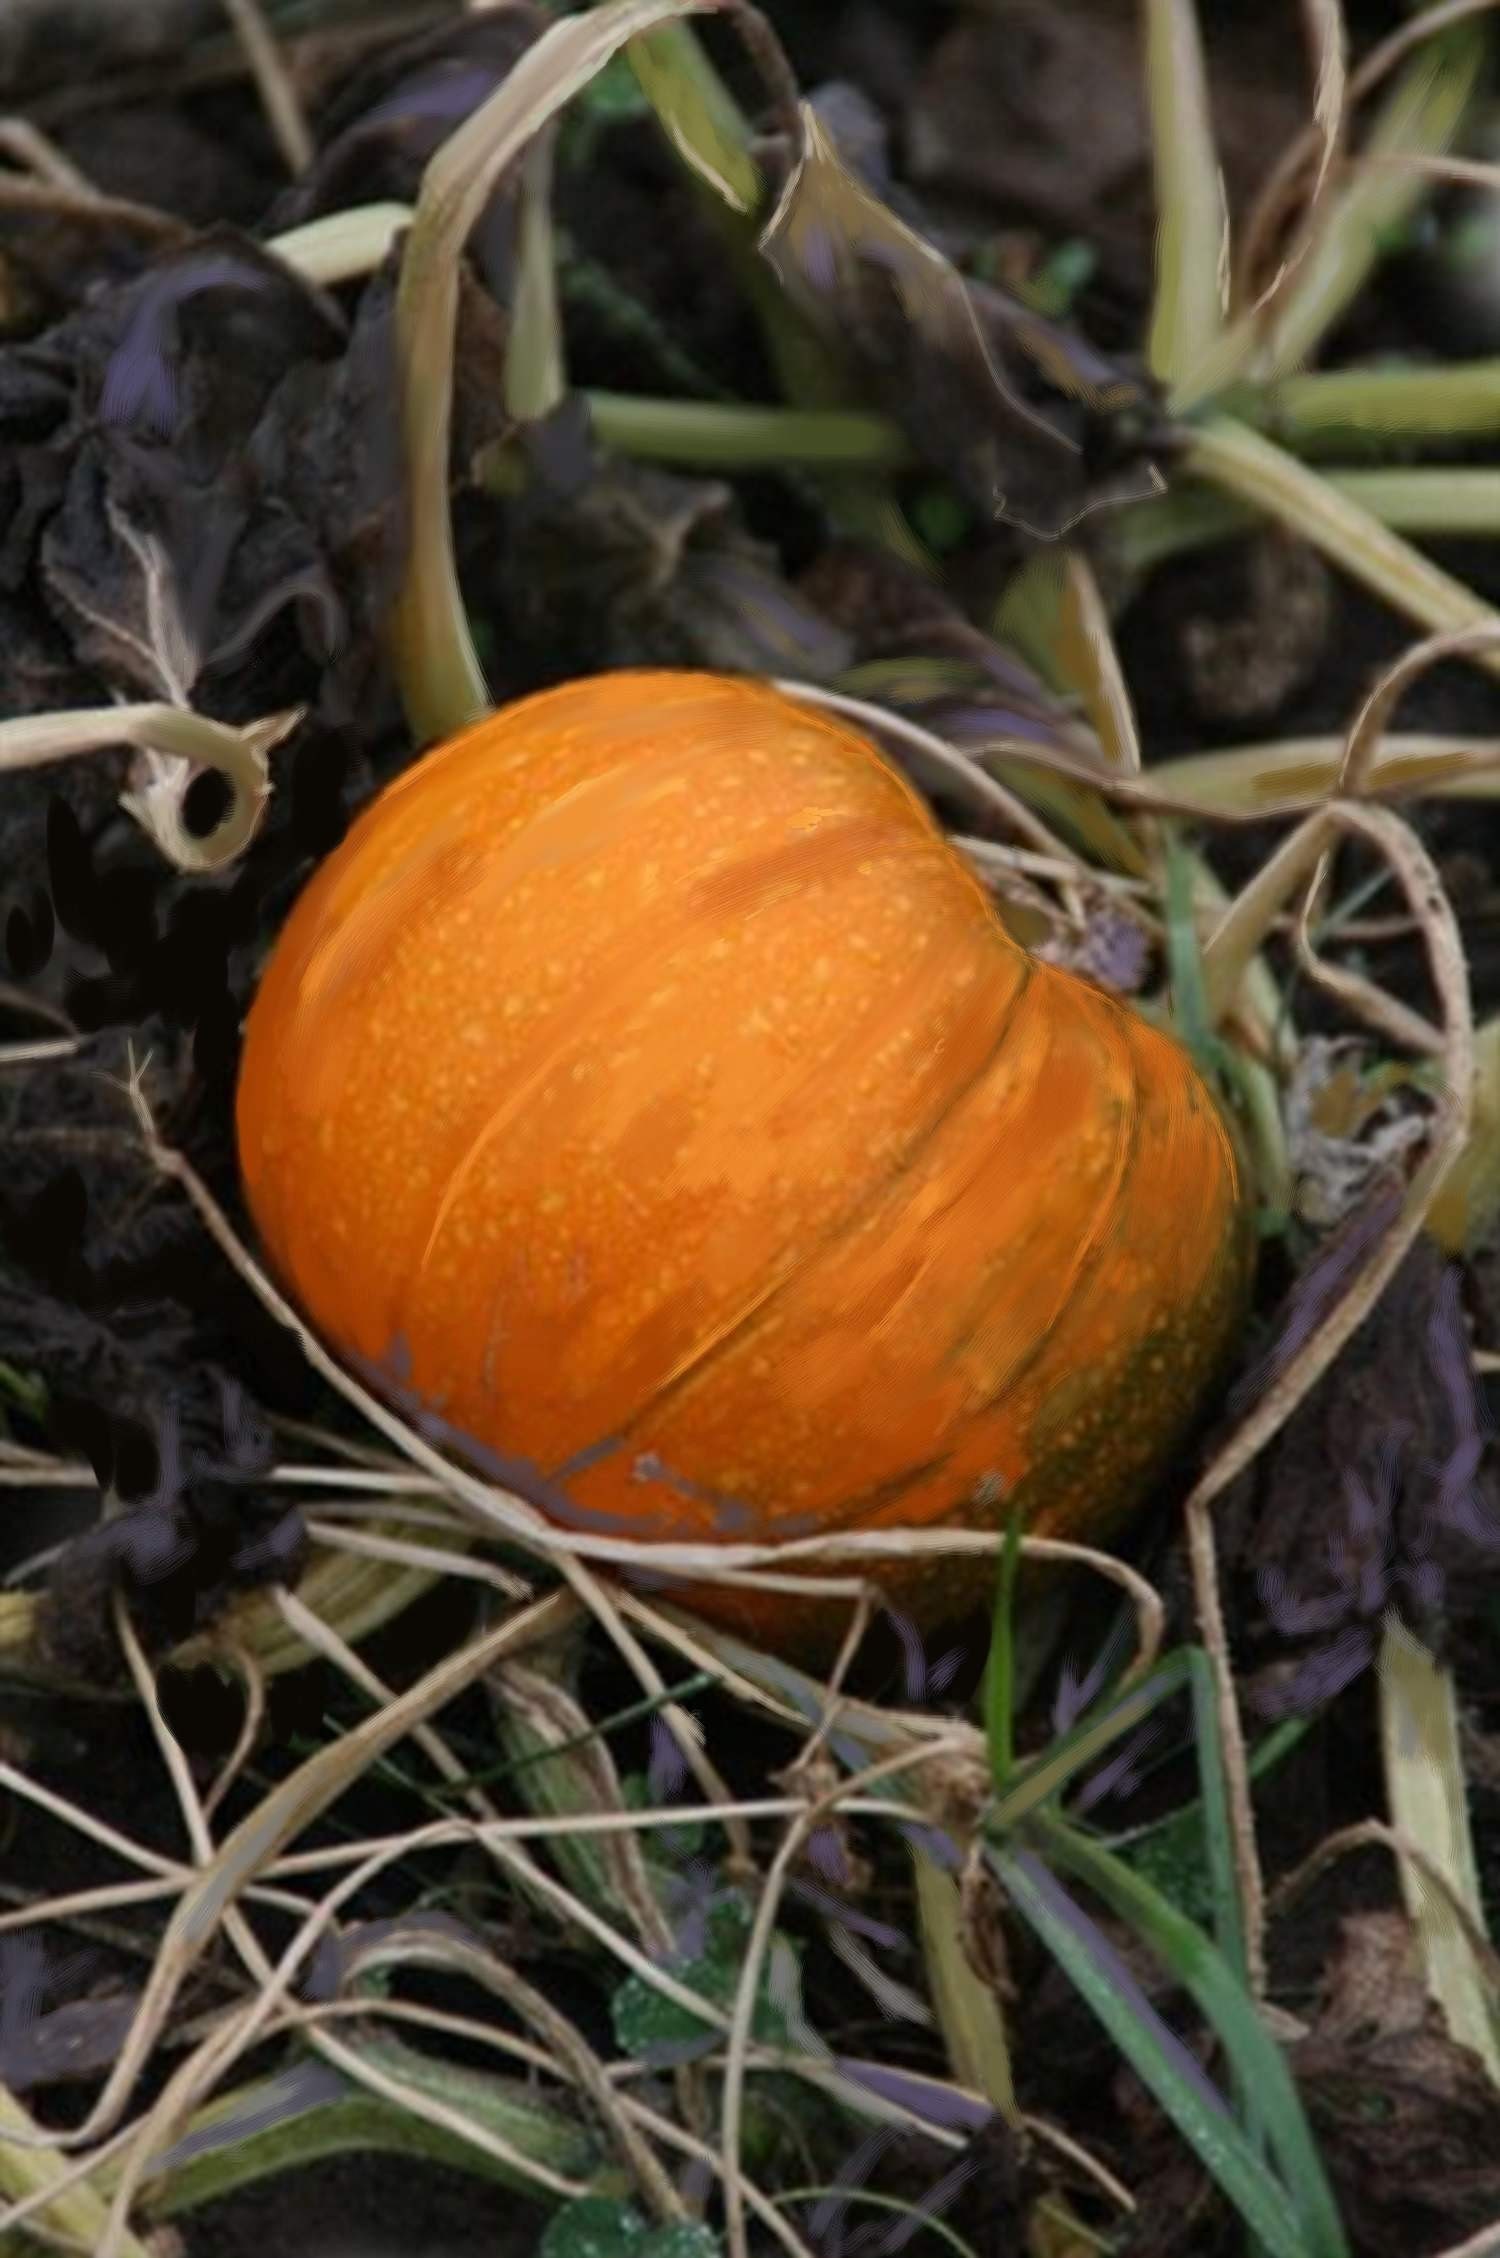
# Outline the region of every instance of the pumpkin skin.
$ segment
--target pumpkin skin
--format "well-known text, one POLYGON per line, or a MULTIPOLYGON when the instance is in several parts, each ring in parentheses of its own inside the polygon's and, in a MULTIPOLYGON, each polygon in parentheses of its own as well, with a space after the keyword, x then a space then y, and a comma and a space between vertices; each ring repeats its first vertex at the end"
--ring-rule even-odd
MULTIPOLYGON (((419 1402, 481 1463, 544 1469, 555 1507, 585 1527, 645 1540, 746 1541, 898 1525, 997 1525, 1018 1507, 1030 1529, 1092 1540, 1118 1524, 1184 1428, 1241 1312, 1250 1259, 1234 1148, 1185 1052, 1113 997, 1023 951, 916 794, 863 737, 761 685, 705 674, 622 672, 571 683, 508 707, 422 758, 366 809, 293 906, 248 1015, 236 1127, 247 1203, 275 1270, 326 1341, 394 1393, 419 1402)), ((973 1556, 894 1555, 871 1569, 897 1605, 925 1625, 982 1602, 990 1571, 973 1556)), ((785 1648, 823 1644, 848 1607, 706 1587, 690 1595, 701 1612, 785 1648)))

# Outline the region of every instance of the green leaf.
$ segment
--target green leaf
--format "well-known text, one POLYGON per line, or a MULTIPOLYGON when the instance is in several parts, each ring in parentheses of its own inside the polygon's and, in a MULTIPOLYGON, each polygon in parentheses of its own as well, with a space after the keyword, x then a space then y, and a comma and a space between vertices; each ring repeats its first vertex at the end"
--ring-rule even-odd
MULTIPOLYGON (((610 2003, 616 2043, 634 2059, 645 2059, 661 2047, 714 2036, 713 2027, 640 1976, 630 1975, 617 1988, 610 2003)), ((672 1971, 677 1980, 726 2013, 733 2007, 752 1919, 741 1897, 723 1899, 709 1911, 704 1952, 672 1971)), ((757 2001, 751 2035, 770 2046, 783 2046, 790 2040, 784 2015, 764 1993, 757 2001)), ((797 1953, 793 1942, 776 1931, 766 1958, 767 1969, 788 1951, 797 1953)))
POLYGON ((652 2228, 631 2204, 617 2199, 590 2196, 569 2204, 553 2216, 539 2246, 538 2258, 720 2258, 722 2245, 709 2227, 685 2220, 652 2228))
POLYGON ((630 2203, 610 2198, 589 2196, 567 2204, 552 2217, 539 2245, 538 2258, 640 2258, 650 2229, 637 2210, 630 2203))
POLYGON ((1202 1925, 1213 1919, 1215 1903, 1213 1886, 1209 1879, 1202 1805, 1195 1803, 1180 1810, 1120 1851, 1128 1864, 1188 1918, 1202 1925))

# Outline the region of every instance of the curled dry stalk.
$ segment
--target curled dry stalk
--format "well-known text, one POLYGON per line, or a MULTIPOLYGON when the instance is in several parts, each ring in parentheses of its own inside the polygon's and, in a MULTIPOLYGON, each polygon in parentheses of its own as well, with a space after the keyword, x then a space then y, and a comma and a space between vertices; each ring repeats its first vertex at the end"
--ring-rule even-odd
MULTIPOLYGON (((1263 311, 1272 291, 1283 285, 1292 265, 1284 252, 1269 292, 1256 281, 1266 263, 1273 237, 1280 231, 1298 197, 1304 200, 1298 233, 1304 242, 1309 238, 1321 186, 1326 186, 1329 168, 1329 134, 1315 107, 1315 117, 1284 151, 1261 190, 1245 226, 1236 262, 1233 301, 1240 308, 1253 299, 1263 311)), ((1374 91, 1397 66, 1439 34, 1492 12, 1497 0, 1434 0, 1376 45, 1346 79, 1342 92, 1339 140, 1347 130, 1347 112, 1374 91)))
POLYGON ((0 775, 120 745, 133 746, 142 757, 142 774, 121 801, 177 869, 196 876, 216 872, 236 860, 256 834, 270 798, 268 754, 292 732, 302 718, 300 711, 284 712, 237 729, 166 702, 147 702, 42 714, 0 721, 0 775), (207 768, 221 773, 231 788, 231 806, 207 837, 194 837, 186 827, 182 804, 193 772, 207 768))

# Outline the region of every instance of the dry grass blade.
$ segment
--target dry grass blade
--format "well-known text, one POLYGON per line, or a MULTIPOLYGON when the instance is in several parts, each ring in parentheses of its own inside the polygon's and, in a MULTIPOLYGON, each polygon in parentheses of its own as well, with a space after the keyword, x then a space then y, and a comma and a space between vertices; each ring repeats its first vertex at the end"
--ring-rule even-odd
MULTIPOLYGON (((491 1675, 500 1747, 526 1768, 525 1792, 539 1811, 626 1810, 623 1788, 607 1741, 595 1731, 588 1713, 563 1684, 540 1668, 511 1663, 491 1675)), ((626 1915, 644 1946, 666 1958, 673 1949, 672 1931, 655 1896, 636 1833, 626 1830, 597 1839, 559 1837, 552 1854, 573 1887, 606 1909, 626 1915)))
POLYGON ((267 240, 263 247, 316 287, 328 289, 374 271, 382 265, 398 235, 412 223, 412 208, 396 202, 382 202, 322 216, 267 240))
POLYGON ((53 140, 30 120, 20 116, 0 117, 0 153, 23 170, 81 199, 96 200, 100 193, 92 182, 53 140))
POLYGON ((265 1674, 251 1652, 236 1642, 226 1640, 222 1650, 244 1689, 244 1710, 240 1729, 230 1753, 203 1799, 204 1820, 210 1820, 244 1770, 256 1748, 266 1720, 265 1674))
POLYGON ((1316 169, 1298 230, 1258 311, 1266 313, 1314 240, 1320 208, 1343 140, 1347 97, 1347 37, 1340 0, 1303 0, 1303 14, 1314 64, 1313 124, 1319 143, 1316 169))
MULTIPOLYGON (((772 685, 787 695, 840 714, 911 751, 914 765, 941 779, 942 786, 959 791, 980 810, 999 819, 1037 851, 1085 876, 1088 867, 1020 798, 947 741, 906 716, 872 702, 806 682, 784 679, 772 685)), ((1092 772, 1079 763, 1077 774, 1091 778, 1092 772)))
MULTIPOLYGON (((1463 583, 1442 570, 1329 481, 1247 427, 1226 416, 1215 416, 1194 427, 1184 446, 1183 469, 1258 509, 1316 548, 1382 600, 1431 632, 1448 634, 1500 626, 1500 616, 1463 583)), ((1476 654, 1490 672, 1500 672, 1500 653, 1476 654)))
POLYGON ((285 1846, 378 1758, 507 1654, 558 1630, 572 1603, 551 1596, 437 1664, 395 1702, 307 1759, 227 1836, 204 1871, 191 1877, 168 1925, 141 2000, 135 2029, 85 2122, 63 2137, 67 2146, 83 2146, 114 2125, 189 1973, 207 1948, 218 1923, 239 1894, 285 1846))
POLYGON ((1437 664, 1500 647, 1500 618, 1474 626, 1437 634, 1410 647, 1378 680, 1357 715, 1349 733, 1335 789, 1339 794, 1365 793, 1371 778, 1383 739, 1396 708, 1415 682, 1437 664))
POLYGON ((1277 165, 1249 218, 1232 295, 1235 306, 1243 308, 1249 298, 1248 318, 1264 323, 1313 244, 1320 214, 1344 137, 1348 105, 1353 91, 1347 75, 1347 39, 1340 0, 1302 0, 1302 12, 1314 65, 1313 116, 1309 126, 1277 165), (1278 226, 1294 192, 1301 190, 1302 208, 1289 242, 1284 246, 1270 279, 1257 290, 1255 279, 1274 225, 1278 226))
POLYGON ((258 0, 223 0, 257 87, 268 125, 290 172, 295 176, 307 171, 315 154, 314 143, 295 86, 258 0))
POLYGON ((1110 626, 1109 616, 1091 566, 1082 554, 1071 550, 1066 557, 1066 576, 1059 620, 1058 658, 1070 682, 1077 683, 1105 760, 1124 775, 1139 775, 1142 770, 1141 746, 1133 706, 1110 626))
MULTIPOLYGON (((1360 160, 1352 164, 1343 186, 1322 196, 1315 226, 1304 234, 1297 264, 1277 277, 1276 320, 1263 337, 1264 313, 1252 303, 1233 322, 1218 353, 1173 398, 1175 412, 1185 414, 1243 371, 1248 360, 1259 381, 1289 374, 1307 362, 1315 347, 1362 289, 1388 231, 1404 217, 1421 191, 1421 181, 1360 160)), ((1364 157, 1442 153, 1459 131, 1479 88, 1485 51, 1483 35, 1467 36, 1458 18, 1452 37, 1416 61, 1387 104, 1370 137, 1364 157)), ((1264 189, 1244 233, 1235 296, 1241 305, 1257 297, 1256 278, 1294 197, 1309 178, 1327 177, 1323 159, 1327 146, 1327 119, 1316 119, 1286 154, 1264 189)), ((1373 70, 1379 50, 1349 82, 1340 106, 1343 112, 1415 45, 1431 40, 1437 9, 1406 28, 1415 36, 1373 70)))
MULTIPOLYGON (((1356 162, 1341 193, 1325 200, 1320 227, 1292 283, 1283 293, 1278 319, 1269 336, 1267 374, 1274 376, 1299 367, 1362 288, 1385 233, 1403 218, 1420 192, 1420 183, 1356 162)), ((1460 31, 1444 45, 1433 44, 1410 71, 1373 130, 1364 155, 1372 157, 1442 153, 1458 133, 1477 92, 1484 59, 1484 39, 1460 31)))
POLYGON ((1223 177, 1214 136, 1209 89, 1195 0, 1145 0, 1145 68, 1156 200, 1155 284, 1146 358, 1155 377, 1169 385, 1186 378, 1203 362, 1221 332, 1225 308, 1229 225, 1223 177))
POLYGON ((0 170, 0 212, 7 208, 56 214, 75 224, 91 225, 112 232, 122 231, 146 238, 153 247, 169 250, 190 241, 193 231, 185 221, 149 205, 102 194, 90 186, 82 191, 51 180, 0 170))
POLYGON ((917 1920, 931 1995, 944 2042, 946 2058, 960 2084, 983 2095, 1011 2125, 1022 2121, 1015 2091, 1008 2033, 998 1991, 981 1977, 965 1949, 963 1901, 958 1882, 933 1859, 918 1840, 910 1844, 917 1898, 917 1920))
POLYGON ((1404 1861, 1422 1873, 1436 1896, 1446 1898, 1454 1926, 1463 1934, 1492 1984, 1500 1985, 1500 1957, 1449 1876, 1423 1843, 1401 1828, 1373 1818, 1341 1828, 1318 1844, 1293 1870, 1279 1880, 1266 1905, 1269 1920, 1279 1920, 1334 1861, 1371 1848, 1385 1848, 1398 1863, 1404 1861))
POLYGON ((1388 1803, 1397 1829, 1426 1848, 1420 1865, 1397 1853, 1402 1892, 1419 1941, 1430 1995, 1437 2001, 1454 2041, 1478 2054, 1494 2084, 1500 2085, 1500 1961, 1487 1937, 1460 1743, 1457 1696, 1452 1674, 1393 1614, 1386 1622, 1379 1659, 1382 1748, 1388 1803), (1428 1877, 1433 1868, 1443 1877, 1444 1887, 1435 1891, 1428 1877))
MULTIPOLYGON (((682 2215, 680 2201, 650 2148, 619 2113, 602 2063, 573 2024, 515 1972, 507 1969, 507 1996, 532 2027, 543 2032, 610 2128, 646 2199, 664 2220, 682 2215)), ((544 1878, 528 1854, 515 1842, 507 1840, 488 1797, 468 1782, 466 1770, 425 1717, 412 1728, 412 1738, 448 1783, 465 1787, 465 1798, 484 1832, 481 1839, 510 1878, 533 1888, 544 1878)), ((282 1593, 282 1605, 311 1649, 322 1653, 387 1714, 401 1701, 327 1626, 318 1624, 291 1594, 282 1593)), ((661 1932, 646 1918, 650 1944, 661 1947, 661 1932)), ((503 1655, 474 1675, 487 1677, 504 1664, 503 1655)), ((622 1865, 629 1887, 635 1872, 622 1865)))
POLYGON ((794 1859, 818 1825, 849 1797, 862 1793, 881 1780, 942 1757, 968 1751, 968 1740, 954 1740, 899 1750, 855 1774, 844 1777, 807 1804, 790 1825, 768 1871, 755 1912, 729 2022, 721 2108, 725 2225, 729 2258, 749 2258, 740 2155, 744 2086, 756 2002, 776 1917, 794 1859))
MULTIPOLYGON (((1316 167, 1325 138, 1316 119, 1286 150, 1262 190, 1246 225, 1237 270, 1233 302, 1241 306, 1255 294, 1255 280, 1270 242, 1312 165, 1316 167)), ((1369 52, 1347 82, 1344 95, 1345 110, 1365 98, 1406 57, 1441 32, 1494 11, 1498 0, 1437 0, 1391 32, 1369 52)))
MULTIPOLYGON (((1319 736, 1237 747, 1155 763, 1150 774, 1165 808, 1203 822, 1251 821, 1303 812, 1322 803, 1335 786, 1347 751, 1347 737, 1319 736)), ((1493 740, 1412 733, 1387 736, 1372 761, 1366 777, 1365 797, 1389 799, 1425 796, 1486 798, 1500 793, 1500 751, 1493 740)))

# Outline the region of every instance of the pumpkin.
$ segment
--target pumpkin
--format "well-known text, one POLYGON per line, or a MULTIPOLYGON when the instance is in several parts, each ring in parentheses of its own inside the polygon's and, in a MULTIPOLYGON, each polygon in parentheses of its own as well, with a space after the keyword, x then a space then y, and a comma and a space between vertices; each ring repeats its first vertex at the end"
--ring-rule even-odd
MULTIPOLYGON (((907 782, 857 732, 762 685, 706 674, 620 671, 525 698, 421 758, 363 812, 293 906, 248 1013, 236 1126, 246 1200, 274 1268, 323 1338, 485 1467, 541 1469, 551 1507, 584 1527, 651 1541, 755 1541, 906 1525, 998 1525, 1018 1509, 1031 1529, 1091 1539, 1114 1526, 1180 1435, 1241 1309, 1248 1257, 1235 1152, 1215 1104, 1182 1049, 1116 998, 1024 951, 907 782)), ((926 1624, 982 1600, 990 1574, 979 1558, 909 1551, 871 1568, 898 1606, 926 1624)), ((827 1631, 830 1604, 709 1585, 691 1594, 700 1611, 784 1646, 827 1631)))

